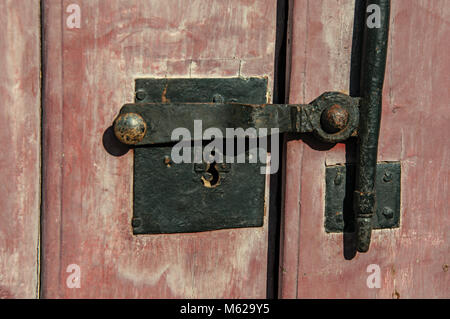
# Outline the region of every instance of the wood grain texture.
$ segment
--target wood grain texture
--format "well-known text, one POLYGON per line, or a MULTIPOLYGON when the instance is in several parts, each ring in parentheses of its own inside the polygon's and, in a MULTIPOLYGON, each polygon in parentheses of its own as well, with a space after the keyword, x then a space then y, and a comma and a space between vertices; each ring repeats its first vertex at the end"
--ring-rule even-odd
MULTIPOLYGON (((450 252, 448 204, 450 200, 448 159, 450 155, 449 126, 450 118, 448 110, 449 92, 449 45, 448 38, 450 9, 446 0, 426 1, 399 0, 392 2, 387 72, 385 82, 378 161, 401 161, 402 168, 401 225, 399 229, 373 231, 371 248, 367 254, 357 254, 351 261, 344 258, 343 234, 326 234, 324 230, 324 186, 326 165, 346 162, 344 145, 337 145, 329 151, 319 150, 301 141, 289 141, 287 148, 286 194, 280 276, 281 298, 450 298, 450 284, 448 269, 450 252), (378 264, 381 270, 381 288, 369 289, 366 284, 369 264, 378 264)), ((348 91, 353 17, 353 0, 327 0, 317 1, 295 0, 292 42, 292 63, 290 103, 308 102, 324 91, 333 90, 348 91)))
POLYGON ((81 7, 81 29, 66 28, 66 7, 74 1, 45 0, 45 32, 45 161, 44 180, 45 184, 42 283, 42 295, 48 298, 147 298, 202 297, 257 298, 264 297, 266 292, 267 226, 260 228, 225 230, 193 234, 133 236, 131 227, 132 209, 132 151, 121 157, 112 156, 104 148, 102 138, 123 104, 134 100, 134 78, 146 77, 267 76, 272 88, 276 14, 276 2, 269 0, 180 1, 136 0, 102 0, 76 1, 81 7), (67 267, 72 264, 80 265, 81 272, 81 289, 69 289, 66 285, 67 267))
POLYGON ((0 62, 0 139, 2 143, 2 151, 0 155, 0 204, 0 298, 36 298, 38 289, 39 223, 40 189, 40 124, 41 120, 40 101, 40 43, 39 2, 30 2, 26 0, 7 0, 0 2, 0 51, 2 55, 0 62))

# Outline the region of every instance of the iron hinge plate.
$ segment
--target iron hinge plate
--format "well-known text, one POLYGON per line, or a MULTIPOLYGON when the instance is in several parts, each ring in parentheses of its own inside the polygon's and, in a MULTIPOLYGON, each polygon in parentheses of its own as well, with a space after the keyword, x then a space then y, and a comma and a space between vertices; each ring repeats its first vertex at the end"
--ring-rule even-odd
MULTIPOLYGON (((325 231, 330 233, 337 232, 355 232, 354 222, 355 218, 352 207, 355 176, 355 165, 351 164, 345 165, 338 165, 326 167, 326 185, 325 208, 325 231)), ((388 163, 378 163, 376 170, 376 213, 372 218, 372 223, 373 229, 399 228, 400 224, 400 196, 401 174, 401 166, 399 162, 390 162, 388 163)))
MULTIPOLYGON (((206 187, 202 182, 202 178, 208 169, 208 163, 184 163, 176 164, 170 161, 172 145, 155 145, 134 148, 134 205, 132 225, 134 234, 188 233, 232 228, 259 227, 263 225, 265 205, 265 175, 260 173, 261 163, 250 163, 247 158, 245 163, 231 164, 216 164, 215 168, 220 182, 216 187, 206 187)), ((230 102, 260 104, 267 103, 267 78, 212 78, 208 79, 136 79, 136 103, 187 103, 230 102)))

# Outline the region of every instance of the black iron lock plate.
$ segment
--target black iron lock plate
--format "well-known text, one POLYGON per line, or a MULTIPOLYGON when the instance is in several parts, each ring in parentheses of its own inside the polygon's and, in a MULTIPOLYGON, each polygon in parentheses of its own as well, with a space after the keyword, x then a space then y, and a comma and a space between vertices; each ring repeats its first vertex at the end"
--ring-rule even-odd
MULTIPOLYGON (((187 233, 231 228, 258 227, 263 225, 265 205, 265 175, 259 173, 263 163, 249 163, 248 154, 245 163, 217 163, 213 164, 199 163, 173 163, 171 159, 172 144, 135 147, 134 152, 134 205, 132 225, 134 234, 187 233)), ((267 103, 267 78, 212 78, 210 79, 136 79, 136 103, 207 103, 214 102, 223 103, 231 102, 257 104, 267 103)))
MULTIPOLYGON (((355 220, 354 211, 352 208, 356 165, 348 164, 330 166, 326 168, 326 186, 325 209, 325 228, 326 232, 355 232, 355 220)), ((398 228, 400 225, 400 200, 401 166, 399 162, 377 163, 375 185, 377 193, 376 202, 376 212, 372 218, 372 229, 398 228)))

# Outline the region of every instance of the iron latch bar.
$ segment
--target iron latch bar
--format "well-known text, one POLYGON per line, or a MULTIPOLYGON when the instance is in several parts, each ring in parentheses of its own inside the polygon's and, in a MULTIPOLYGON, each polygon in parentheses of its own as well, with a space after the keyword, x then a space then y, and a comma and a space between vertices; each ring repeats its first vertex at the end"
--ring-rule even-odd
MULTIPOLYGON (((252 104, 228 103, 142 103, 124 104, 114 124, 114 131, 119 140, 125 144, 137 146, 169 143, 178 141, 177 137, 172 137, 172 132, 179 127, 194 131, 194 120, 201 120, 203 128, 213 127, 224 131, 228 128, 265 128, 269 129, 277 128, 281 134, 286 132, 301 133, 312 133, 322 141, 333 143, 342 142, 352 136, 356 136, 359 119, 359 99, 337 92, 326 92, 309 104, 252 104)), ((196 136, 192 136, 193 141, 196 136)))

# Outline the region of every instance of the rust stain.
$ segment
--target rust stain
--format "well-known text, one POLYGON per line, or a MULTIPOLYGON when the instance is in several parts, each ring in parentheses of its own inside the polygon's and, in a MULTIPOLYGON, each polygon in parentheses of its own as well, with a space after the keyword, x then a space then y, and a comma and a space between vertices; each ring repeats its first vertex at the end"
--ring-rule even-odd
POLYGON ((210 176, 205 177, 205 175, 203 175, 201 176, 201 180, 204 186, 208 188, 214 188, 220 185, 220 175, 217 170, 217 164, 211 165, 212 164, 207 164, 206 171, 210 176), (217 174, 217 178, 215 179, 213 174, 214 172, 217 174))
POLYGON ((163 103, 170 103, 170 99, 169 99, 166 97, 168 85, 168 83, 166 83, 165 87, 162 93, 161 99, 163 103))
POLYGON ((444 264, 442 267, 444 272, 447 272, 449 267, 448 264, 444 264))
POLYGON ((398 291, 397 292, 396 288, 392 294, 392 298, 395 299, 400 299, 400 295, 398 291))
POLYGON ((171 167, 172 163, 172 161, 170 157, 169 156, 165 156, 164 159, 164 164, 169 168, 171 167))

